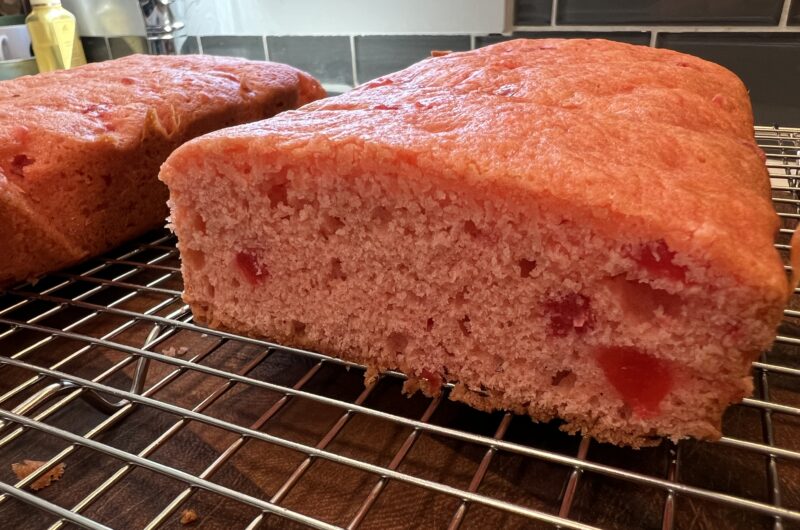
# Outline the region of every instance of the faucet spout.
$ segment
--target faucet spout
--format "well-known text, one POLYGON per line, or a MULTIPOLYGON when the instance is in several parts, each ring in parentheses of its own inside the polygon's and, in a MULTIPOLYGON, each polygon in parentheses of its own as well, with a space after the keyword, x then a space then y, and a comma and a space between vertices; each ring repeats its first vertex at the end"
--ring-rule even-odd
POLYGON ((174 55, 178 53, 175 39, 181 35, 180 30, 184 29, 184 23, 175 19, 171 6, 176 0, 139 0, 139 5, 144 19, 149 50, 151 54, 160 55, 174 55))

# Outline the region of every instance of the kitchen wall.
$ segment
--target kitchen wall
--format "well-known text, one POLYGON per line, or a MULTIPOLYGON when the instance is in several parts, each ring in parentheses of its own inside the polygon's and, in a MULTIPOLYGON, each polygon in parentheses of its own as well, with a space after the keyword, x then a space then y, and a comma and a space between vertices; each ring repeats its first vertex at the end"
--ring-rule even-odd
MULTIPOLYGON (((342 92, 358 84, 403 67, 428 56, 431 49, 468 50, 510 38, 572 37, 600 37, 638 44, 675 49, 723 64, 741 77, 750 90, 758 124, 800 125, 800 0, 247 0, 176 0, 176 11, 186 25, 180 44, 181 52, 240 56, 289 63, 318 76, 332 93, 342 92)), ((146 51, 143 25, 134 0, 62 0, 78 17, 87 54, 93 61, 146 51)))

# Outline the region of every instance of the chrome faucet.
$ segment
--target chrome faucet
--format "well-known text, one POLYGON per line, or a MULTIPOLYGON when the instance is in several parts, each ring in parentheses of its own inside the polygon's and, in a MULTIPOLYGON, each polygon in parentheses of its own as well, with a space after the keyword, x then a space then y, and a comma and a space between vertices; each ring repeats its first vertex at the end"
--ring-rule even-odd
POLYGON ((152 55, 174 55, 179 53, 175 38, 181 36, 180 30, 184 29, 184 23, 176 20, 170 6, 176 0, 139 0, 139 5, 144 19, 149 50, 152 55))

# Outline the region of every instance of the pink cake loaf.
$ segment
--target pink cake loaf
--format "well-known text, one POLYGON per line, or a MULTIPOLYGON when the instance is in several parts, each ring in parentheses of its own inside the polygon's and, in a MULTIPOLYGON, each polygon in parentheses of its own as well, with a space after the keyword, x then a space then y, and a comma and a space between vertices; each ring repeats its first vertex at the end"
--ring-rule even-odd
POLYGON ((368 379, 389 368, 408 374, 407 388, 433 395, 451 383, 450 397, 483 409, 509 409, 542 420, 561 417, 564 429, 618 444, 647 445, 662 437, 719 438, 723 410, 752 392, 751 363, 772 342, 789 287, 772 239, 779 222, 771 204, 763 155, 754 143, 752 116, 746 88, 735 75, 720 66, 675 52, 597 40, 516 40, 473 51, 432 58, 331 99, 322 100, 262 122, 219 131, 189 142, 171 155, 160 172, 171 192, 172 220, 181 245, 186 299, 197 319, 209 325, 316 350, 368 365, 368 379))
POLYGON ((289 66, 265 62, 206 56, 158 56, 136 55, 116 60, 90 64, 72 69, 0 82, 0 287, 15 281, 28 280, 102 252, 165 223, 167 188, 157 180, 159 167, 177 146, 189 139, 223 127, 259 120, 325 95, 317 80, 289 66))

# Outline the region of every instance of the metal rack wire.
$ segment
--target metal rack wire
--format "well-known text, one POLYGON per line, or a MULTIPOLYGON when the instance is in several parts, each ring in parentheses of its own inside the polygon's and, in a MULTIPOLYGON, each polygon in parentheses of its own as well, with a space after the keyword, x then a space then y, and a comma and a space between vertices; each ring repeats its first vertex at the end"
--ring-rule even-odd
MULTIPOLYGON (((390 373, 369 389, 360 384, 362 367, 314 353, 199 327, 180 298, 181 280, 173 236, 159 231, 103 257, 26 285, 20 285, 0 297, 0 519, 6 527, 157 528, 176 524, 182 509, 196 507, 203 527, 294 528, 440 527, 444 528, 531 527, 591 528, 600 527, 788 527, 800 525, 800 339, 798 295, 786 310, 774 349, 755 363, 756 394, 730 410, 725 419, 725 436, 717 443, 689 441, 633 452, 562 434, 556 424, 536 425, 528 419, 501 413, 484 414, 441 398, 398 398, 402 374, 390 373), (58 463, 68 463, 63 480, 37 493, 29 487, 58 463), (35 472, 16 483, 9 465, 25 457, 47 462, 35 472)), ((785 257, 800 213, 800 129, 756 127, 756 138, 767 154, 775 204, 783 223, 775 245, 785 257)))

